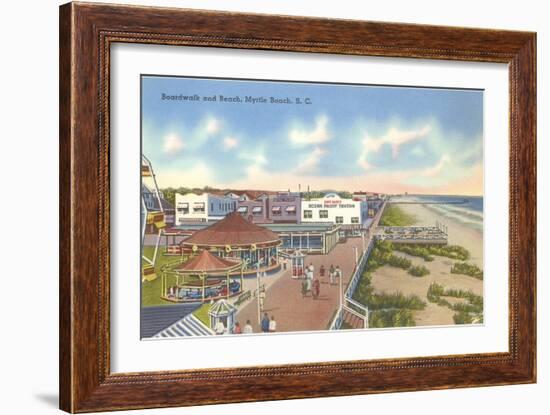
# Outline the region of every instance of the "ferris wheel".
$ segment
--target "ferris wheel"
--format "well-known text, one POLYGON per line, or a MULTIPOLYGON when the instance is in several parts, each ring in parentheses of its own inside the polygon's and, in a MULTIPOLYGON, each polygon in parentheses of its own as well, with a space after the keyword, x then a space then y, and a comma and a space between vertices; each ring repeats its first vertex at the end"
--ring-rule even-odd
POLYGON ((166 225, 165 214, 158 186, 152 165, 148 158, 142 155, 141 168, 141 235, 142 241, 141 245, 142 265, 142 281, 151 281, 157 278, 155 270, 155 265, 159 249, 159 245, 166 225), (155 244, 152 253, 145 244, 146 239, 154 238, 155 244))

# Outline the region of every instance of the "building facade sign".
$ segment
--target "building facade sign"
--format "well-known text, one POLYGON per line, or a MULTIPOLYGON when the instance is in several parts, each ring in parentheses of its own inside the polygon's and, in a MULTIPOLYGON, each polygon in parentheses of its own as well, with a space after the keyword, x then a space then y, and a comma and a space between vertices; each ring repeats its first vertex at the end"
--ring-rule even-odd
POLYGON ((343 199, 335 193, 328 193, 324 198, 308 201, 302 201, 302 211, 301 220, 304 222, 329 222, 341 225, 361 225, 365 223, 368 217, 368 206, 367 202, 363 200, 343 199))

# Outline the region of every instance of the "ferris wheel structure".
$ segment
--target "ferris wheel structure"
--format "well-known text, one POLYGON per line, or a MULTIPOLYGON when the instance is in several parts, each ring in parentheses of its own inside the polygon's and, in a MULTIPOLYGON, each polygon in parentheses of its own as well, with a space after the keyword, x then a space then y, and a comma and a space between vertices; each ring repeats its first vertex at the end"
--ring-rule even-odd
POLYGON ((166 224, 166 218, 161 198, 161 195, 151 162, 145 155, 142 155, 141 166, 141 235, 142 281, 151 281, 157 278, 155 267, 157 257, 160 243, 166 224), (154 249, 152 253, 144 248, 148 247, 145 242, 152 238, 155 240, 154 249))

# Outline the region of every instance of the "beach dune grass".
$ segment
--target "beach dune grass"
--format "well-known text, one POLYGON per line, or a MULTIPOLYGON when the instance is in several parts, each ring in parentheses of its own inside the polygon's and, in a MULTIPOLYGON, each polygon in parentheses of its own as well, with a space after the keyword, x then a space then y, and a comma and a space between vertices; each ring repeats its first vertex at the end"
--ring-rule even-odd
POLYGON ((414 225, 417 221, 416 217, 406 212, 397 205, 388 204, 385 209, 379 223, 380 226, 410 226, 414 225))
POLYGON ((483 323, 483 297, 477 295, 471 291, 452 289, 446 288, 441 285, 434 282, 430 286, 428 290, 427 297, 429 301, 449 308, 455 311, 453 318, 455 324, 464 324, 483 323), (453 304, 444 297, 460 298, 466 300, 466 302, 457 302, 453 304))
POLYGON ((419 266, 411 266, 408 271, 410 275, 417 277, 422 277, 427 275, 431 273, 430 272, 428 268, 422 265, 417 265, 419 266))
POLYGON ((407 327, 416 326, 412 310, 406 309, 395 309, 393 310, 377 310, 372 312, 369 317, 369 327, 372 328, 399 327, 407 327))
POLYGON ((373 250, 372 250, 368 260, 366 269, 369 271, 373 271, 378 268, 386 264, 407 270, 411 266, 411 262, 409 259, 394 255, 393 252, 393 244, 388 241, 381 241, 379 240, 375 242, 373 250))
POLYGON ((409 269, 411 265, 411 260, 393 255, 392 250, 391 242, 383 241, 377 241, 367 262, 367 265, 361 276, 359 283, 353 295, 353 299, 362 304, 368 305, 370 311, 369 322, 369 327, 374 327, 378 328, 387 327, 403 327, 415 325, 413 310, 423 310, 426 306, 425 302, 415 295, 405 295, 398 291, 391 293, 375 293, 371 284, 372 272, 379 267, 387 264, 404 269, 409 269))
POLYGON ((393 243, 392 248, 397 251, 405 253, 409 255, 423 258, 425 261, 430 262, 434 260, 433 256, 440 256, 463 261, 470 258, 470 254, 468 250, 461 246, 455 245, 429 245, 411 244, 393 243))
POLYGON ((452 265, 450 273, 455 274, 461 274, 471 276, 478 279, 483 280, 483 272, 477 265, 464 262, 459 262, 452 265))

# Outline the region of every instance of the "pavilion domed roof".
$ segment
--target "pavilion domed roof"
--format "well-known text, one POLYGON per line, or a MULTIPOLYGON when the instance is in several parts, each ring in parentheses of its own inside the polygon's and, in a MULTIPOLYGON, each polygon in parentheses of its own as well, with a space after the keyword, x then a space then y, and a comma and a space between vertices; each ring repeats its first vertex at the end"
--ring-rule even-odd
POLYGON ((240 261, 231 260, 219 257, 210 253, 209 251, 203 250, 202 252, 188 261, 181 264, 175 267, 174 270, 181 272, 185 272, 190 273, 194 272, 199 273, 207 273, 229 271, 234 269, 240 265, 240 261))
POLYGON ((276 245, 281 242, 277 234, 267 228, 256 225, 246 220, 236 211, 225 216, 225 218, 210 226, 197 232, 182 242, 183 246, 227 246, 247 246, 265 244, 271 244, 276 245))

